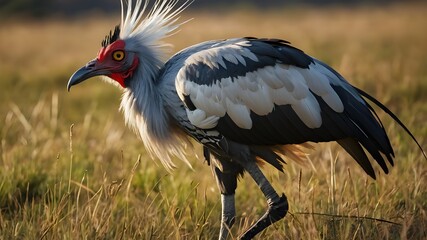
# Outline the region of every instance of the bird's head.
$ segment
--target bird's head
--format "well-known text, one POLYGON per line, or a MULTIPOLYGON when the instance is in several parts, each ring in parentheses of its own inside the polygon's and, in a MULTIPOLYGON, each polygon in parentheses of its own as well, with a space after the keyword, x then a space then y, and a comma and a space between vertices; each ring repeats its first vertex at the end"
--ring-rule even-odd
POLYGON ((148 1, 137 0, 135 4, 122 0, 122 13, 121 24, 114 29, 114 31, 109 33, 102 42, 102 47, 96 58, 90 61, 84 66, 76 71, 69 80, 67 87, 68 91, 74 85, 78 84, 94 76, 106 76, 112 79, 124 88, 128 87, 131 79, 138 69, 145 77, 153 77, 163 63, 162 59, 170 45, 162 43, 162 39, 172 34, 183 23, 177 23, 178 16, 193 0, 188 0, 178 7, 176 6, 179 1, 173 0, 157 0, 145 18, 143 18, 144 14, 148 6, 148 1))
POLYGON ((120 28, 118 25, 114 30, 114 32, 107 35, 102 42, 102 46, 96 58, 90 61, 84 66, 77 70, 71 77, 66 88, 70 90, 71 86, 75 85, 95 76, 106 76, 112 79, 125 88, 127 83, 126 82, 133 74, 139 64, 138 54, 126 48, 126 41, 119 38, 120 32, 120 28))

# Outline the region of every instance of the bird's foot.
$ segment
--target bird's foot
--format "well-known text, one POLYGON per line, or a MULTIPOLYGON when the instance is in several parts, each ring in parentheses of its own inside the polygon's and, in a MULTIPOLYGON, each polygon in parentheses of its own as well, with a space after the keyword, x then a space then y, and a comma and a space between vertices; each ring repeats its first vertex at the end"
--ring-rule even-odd
POLYGON ((243 240, 251 239, 260 232, 272 224, 283 218, 284 218, 287 213, 288 209, 288 202, 286 196, 283 194, 280 198, 280 200, 276 202, 269 204, 269 207, 267 211, 259 220, 240 236, 240 239, 243 240))

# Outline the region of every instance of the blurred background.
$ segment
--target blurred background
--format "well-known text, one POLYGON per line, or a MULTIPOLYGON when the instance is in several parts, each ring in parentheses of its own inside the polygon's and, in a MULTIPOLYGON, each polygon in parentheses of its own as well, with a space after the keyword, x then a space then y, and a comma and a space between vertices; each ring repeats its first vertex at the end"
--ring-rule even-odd
MULTIPOLYGON (((120 6, 120 2, 116 0, 94 0, 90 1, 80 0, 2 0, 0 6, 0 17, 21 16, 31 17, 68 16, 78 16, 82 14, 93 13, 116 13, 120 6)), ((286 6, 295 6, 308 5, 322 7, 335 5, 345 6, 368 5, 375 5, 382 6, 393 3, 400 2, 399 0, 289 0, 285 1, 281 0, 213 0, 196 0, 190 8, 195 9, 211 8, 227 10, 238 7, 259 8, 264 9, 281 7, 286 6)), ((407 2, 416 2, 416 0, 408 0, 407 2)))
MULTIPOLYGON (((132 131, 128 130, 118 109, 122 90, 94 78, 66 91, 67 81, 74 71, 96 57, 104 37, 120 20, 120 0, 0 0, 0 239, 210 239, 218 233, 220 208, 219 194, 209 168, 201 158, 200 146, 196 143, 192 160, 193 170, 176 159, 177 169, 171 174, 164 170, 160 163, 147 155, 142 144, 132 131)), ((246 0, 196 0, 179 20, 193 19, 165 41, 175 46, 170 54, 205 40, 247 36, 281 38, 333 67, 354 85, 373 95, 398 115, 426 149, 427 141, 427 3, 423 1, 367 1, 310 0, 302 1, 246 0)), ((396 152, 395 166, 389 175, 383 174, 376 165, 378 181, 371 180, 345 152, 334 143, 317 144, 315 150, 308 150, 308 162, 305 167, 289 161, 283 175, 268 167, 263 169, 276 189, 287 194, 290 204, 290 215, 263 233, 259 239, 427 239, 427 165, 415 144, 387 115, 378 111, 396 152)), ((249 178, 244 177, 237 190, 238 214, 233 232, 234 238, 265 212, 265 200, 249 178)))

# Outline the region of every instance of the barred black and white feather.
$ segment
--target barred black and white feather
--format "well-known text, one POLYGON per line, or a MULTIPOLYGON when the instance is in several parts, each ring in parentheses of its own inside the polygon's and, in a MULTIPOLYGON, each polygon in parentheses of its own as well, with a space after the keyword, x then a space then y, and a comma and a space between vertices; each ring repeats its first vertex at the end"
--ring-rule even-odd
POLYGON ((356 160, 371 177, 375 178, 375 174, 369 161, 361 146, 365 148, 387 174, 388 170, 386 161, 393 165, 394 153, 380 120, 374 116, 373 110, 356 90, 340 75, 322 62, 307 55, 300 50, 290 45, 286 41, 270 39, 242 38, 213 42, 187 57, 176 78, 177 92, 181 100, 186 106, 186 110, 189 121, 197 128, 215 130, 228 139, 250 145, 265 145, 269 146, 304 143, 308 141, 317 142, 338 141, 356 160))

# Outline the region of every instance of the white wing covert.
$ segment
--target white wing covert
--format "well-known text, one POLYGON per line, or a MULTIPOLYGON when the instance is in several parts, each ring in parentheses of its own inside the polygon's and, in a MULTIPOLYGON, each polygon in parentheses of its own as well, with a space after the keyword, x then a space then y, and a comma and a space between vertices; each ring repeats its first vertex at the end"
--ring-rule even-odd
POLYGON ((316 69, 324 67, 316 65, 315 60, 297 49, 292 47, 282 40, 245 38, 228 40, 214 44, 209 48, 198 52, 187 58, 176 79, 177 90, 180 97, 188 106, 187 113, 192 124, 202 129, 208 129, 216 127, 220 118, 227 114, 238 127, 244 129, 251 129, 253 125, 251 114, 255 114, 259 116, 266 116, 274 110, 275 106, 284 105, 289 105, 305 125, 310 128, 318 128, 322 125, 321 108, 314 94, 321 97, 335 112, 343 112, 343 104, 333 88, 328 76, 316 69))
POLYGON ((286 41, 274 39, 241 38, 213 42, 187 57, 183 65, 176 76, 175 83, 178 95, 185 105, 187 116, 192 125, 202 130, 212 130, 229 139, 240 143, 252 145, 274 145, 295 144, 307 142, 319 142, 336 141, 349 152, 370 176, 375 177, 374 171, 361 146, 365 148, 379 164, 387 174, 388 168, 382 153, 393 165, 393 151, 382 124, 371 106, 361 97, 360 92, 351 85, 339 74, 324 63, 307 55, 303 51, 291 46, 286 41))

